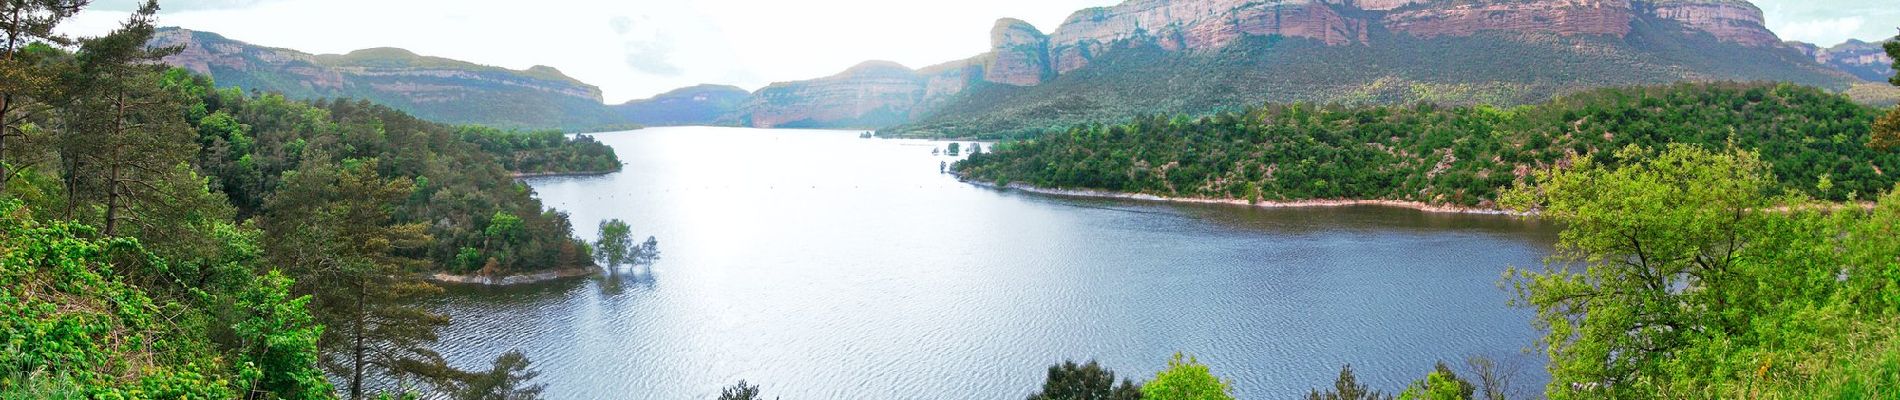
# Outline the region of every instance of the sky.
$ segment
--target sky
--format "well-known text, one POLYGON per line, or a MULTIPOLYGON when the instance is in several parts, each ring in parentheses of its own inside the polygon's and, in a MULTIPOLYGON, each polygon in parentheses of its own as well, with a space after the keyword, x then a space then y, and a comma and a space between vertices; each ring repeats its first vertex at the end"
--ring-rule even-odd
MULTIPOLYGON (((999 17, 1019 18, 1049 32, 1076 9, 1116 4, 1120 0, 542 0, 526 2, 517 0, 161 0, 160 25, 219 33, 234 40, 313 53, 341 53, 370 47, 398 47, 424 54, 516 69, 539 65, 553 66, 582 81, 602 87, 607 102, 618 103, 700 83, 730 84, 752 90, 770 83, 829 76, 866 60, 890 60, 915 68, 973 56, 989 49, 988 31, 999 17)), ((1831 45, 1851 38, 1872 41, 1895 36, 1900 17, 1900 0, 1753 0, 1765 13, 1768 26, 1783 38, 1831 45)), ((99 35, 118 25, 136 0, 94 0, 92 7, 61 28, 70 34, 99 35)))

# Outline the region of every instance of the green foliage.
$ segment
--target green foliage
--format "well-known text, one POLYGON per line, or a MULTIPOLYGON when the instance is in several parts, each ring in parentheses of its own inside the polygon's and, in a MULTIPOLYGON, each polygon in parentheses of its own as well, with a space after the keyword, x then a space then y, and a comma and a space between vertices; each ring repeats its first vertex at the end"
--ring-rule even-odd
POLYGON ((600 237, 593 245, 595 261, 609 268, 632 263, 637 249, 632 237, 630 225, 618 219, 609 219, 600 223, 599 227, 600 237))
POLYGON ((250 393, 267 393, 280 399, 324 399, 334 397, 333 387, 319 368, 318 342, 324 328, 315 322, 307 308, 311 300, 310 295, 293 297, 290 292, 292 280, 278 271, 271 271, 238 294, 236 307, 244 315, 232 328, 240 352, 237 362, 242 365, 240 374, 242 381, 247 383, 250 393))
POLYGON ((1143 398, 1153 400, 1208 400, 1231 399, 1232 384, 1213 375, 1207 366, 1190 357, 1184 360, 1182 354, 1176 353, 1168 363, 1167 368, 1157 373, 1155 378, 1143 384, 1140 389, 1143 398))
MULTIPOLYGON (((80 397, 114 399, 153 398, 234 398, 244 386, 232 380, 250 372, 250 367, 227 364, 210 341, 207 325, 194 322, 216 317, 181 301, 157 299, 118 278, 115 260, 132 260, 161 265, 167 262, 146 250, 134 238, 100 238, 94 228, 70 222, 41 222, 17 201, 0 199, 0 300, 0 357, 0 397, 80 397)), ((314 342, 284 342, 275 347, 282 352, 314 353, 314 342)), ((257 307, 276 308, 297 306, 265 298, 248 303, 257 307)))
MULTIPOLYGON (((185 93, 205 93, 194 100, 206 115, 195 120, 200 151, 193 165, 208 179, 212 191, 225 194, 241 219, 269 212, 270 199, 281 197, 289 180, 299 168, 375 161, 376 174, 409 180, 414 187, 410 194, 385 204, 400 222, 422 222, 431 240, 414 250, 421 259, 430 261, 429 269, 465 272, 472 270, 466 249, 478 249, 475 260, 496 260, 506 274, 590 264, 580 241, 571 237, 571 224, 564 213, 544 208, 499 160, 532 160, 532 167, 559 170, 590 168, 583 159, 554 157, 563 154, 605 154, 608 163, 618 165, 610 150, 590 140, 567 140, 559 134, 522 135, 483 128, 456 128, 420 120, 395 110, 361 101, 296 102, 279 95, 248 96, 237 90, 214 90, 209 78, 188 75, 171 83, 185 93), (503 158, 484 148, 501 142, 482 142, 491 138, 522 139, 527 154, 544 154, 550 157, 503 158), (518 219, 520 230, 510 232, 508 246, 496 246, 487 230, 499 214, 518 219)), ((512 140, 501 149, 516 149, 512 140)))
POLYGON ((1316 199, 1374 199, 1491 207, 1500 190, 1529 177, 1531 172, 1563 166, 1574 153, 1604 163, 1615 162, 1614 150, 1632 145, 1655 147, 1678 142, 1716 149, 1732 145, 1768 154, 1772 173, 1785 179, 1779 191, 1807 193, 1833 201, 1882 192, 1900 178, 1900 154, 1882 154, 1864 147, 1875 111, 1821 90, 1785 84, 1709 83, 1593 90, 1535 105, 1506 108, 1483 106, 1348 106, 1270 105, 1194 119, 1149 116, 1118 125, 1086 125, 1034 139, 1006 143, 954 166, 965 178, 1021 182, 1049 188, 1083 188, 1170 196, 1276 201, 1316 199), (1834 182, 1827 191, 1814 188, 1824 174, 1834 182))
POLYGON ((1615 164, 1579 158, 1572 167, 1538 174, 1536 181, 1507 191, 1504 202, 1518 209, 1540 209, 1543 216, 1566 227, 1544 271, 1512 269, 1505 276, 1519 298, 1513 303, 1537 310, 1536 326, 1544 330, 1552 380, 1545 393, 1551 398, 1887 398, 1900 383, 1891 362, 1898 358, 1894 321, 1900 321, 1900 235, 1900 197, 1889 191, 1872 210, 1812 203, 1793 195, 1780 195, 1769 164, 1753 153, 1739 150, 1712 151, 1689 145, 1672 145, 1659 154, 1634 146, 1618 151, 1615 164))
POLYGON ((1049 367, 1046 380, 1040 391, 1028 397, 1029 400, 1134 400, 1142 398, 1142 388, 1127 379, 1116 381, 1114 372, 1103 368, 1094 361, 1079 365, 1071 361, 1049 367))
POLYGON ((589 135, 577 135, 571 139, 559 131, 520 131, 504 130, 480 126, 464 126, 456 129, 461 140, 475 144, 498 160, 507 170, 522 174, 599 173, 619 171, 623 166, 611 147, 599 142, 589 135))
POLYGON ((1397 397, 1402 400, 1469 400, 1474 398, 1475 385, 1461 379, 1443 363, 1439 362, 1424 380, 1414 382, 1397 397))

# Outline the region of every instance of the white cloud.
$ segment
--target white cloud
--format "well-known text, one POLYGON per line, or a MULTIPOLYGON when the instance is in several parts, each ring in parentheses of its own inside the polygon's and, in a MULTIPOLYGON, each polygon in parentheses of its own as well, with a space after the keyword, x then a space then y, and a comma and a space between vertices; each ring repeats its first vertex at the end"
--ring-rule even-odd
POLYGON ((1828 46, 1852 39, 1876 41, 1894 37, 1900 24, 1900 5, 1893 0, 1753 0, 1762 9, 1768 27, 1784 39, 1796 40, 1828 46))
MULTIPOLYGON (((1050 31, 1074 10, 1119 2, 1115 0, 909 0, 554 0, 534 2, 496 0, 160 0, 165 9, 159 24, 218 33, 237 40, 316 53, 339 53, 368 47, 399 47, 425 54, 517 69, 547 64, 583 81, 601 86, 609 102, 618 102, 701 83, 733 84, 753 90, 770 82, 806 79, 829 75, 866 60, 883 59, 918 67, 972 56, 987 50, 988 30, 996 18, 1017 17, 1050 31)), ((125 12, 94 7, 62 29, 77 34, 99 34, 117 25, 125 12)))
POLYGON ((1796 40, 1813 43, 1827 44, 1838 43, 1854 37, 1856 33, 1865 25, 1865 19, 1861 17, 1840 17, 1840 18, 1805 20, 1775 24, 1771 24, 1770 29, 1774 31, 1784 40, 1796 40))

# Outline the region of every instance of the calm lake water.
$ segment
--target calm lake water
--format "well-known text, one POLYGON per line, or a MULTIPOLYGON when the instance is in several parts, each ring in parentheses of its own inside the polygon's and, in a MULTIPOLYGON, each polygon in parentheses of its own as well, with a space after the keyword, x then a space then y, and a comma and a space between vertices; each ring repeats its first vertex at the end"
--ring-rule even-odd
POLYGON ((453 288, 439 305, 456 322, 443 333, 440 349, 460 366, 474 367, 513 347, 533 359, 550 398, 706 399, 740 379, 761 385, 767 396, 790 399, 1020 399, 1040 386, 1047 366, 1065 359, 1095 359, 1126 377, 1149 378, 1176 351, 1198 356, 1248 399, 1289 399, 1331 384, 1341 364, 1352 363, 1362 380, 1389 392, 1425 375, 1435 360, 1483 354, 1523 364, 1519 387, 1537 391, 1545 380, 1541 356, 1524 354, 1537 338, 1527 310, 1511 308, 1497 282, 1506 266, 1536 266, 1556 237, 1552 227, 1505 217, 1431 214, 1384 208, 1278 209, 1063 198, 974 187, 939 173, 935 142, 858 139, 858 132, 692 128, 653 129, 595 135, 617 149, 626 171, 606 176, 542 178, 528 181, 548 205, 571 213, 579 236, 593 239, 598 221, 615 217, 631 223, 638 238, 657 237, 662 260, 603 277, 508 288, 453 288))

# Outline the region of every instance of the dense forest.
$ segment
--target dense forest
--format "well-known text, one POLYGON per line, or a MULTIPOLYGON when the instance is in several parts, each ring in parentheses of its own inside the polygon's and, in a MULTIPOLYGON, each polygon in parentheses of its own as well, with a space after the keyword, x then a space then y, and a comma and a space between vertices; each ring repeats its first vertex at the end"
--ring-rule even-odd
POLYGON ((1162 195, 1268 201, 1320 199, 1402 200, 1434 204, 1495 207, 1499 191, 1531 177, 1533 172, 1563 165, 1574 155, 1608 163, 1617 149, 1630 145, 1657 147, 1669 143, 1688 143, 1711 148, 1736 147, 1763 153, 1782 185, 1778 190, 1809 194, 1826 200, 1868 199, 1900 181, 1900 155, 1869 149, 1870 131, 1880 111, 1819 89, 1787 84, 1753 83, 1685 83, 1666 86, 1600 89, 1564 96, 1548 102, 1508 108, 1422 104, 1404 106, 1268 105, 1198 118, 1151 116, 1116 125, 1085 125, 1034 139, 1002 143, 955 166, 958 172, 971 179, 1057 188, 1080 188, 1162 195))
POLYGON ((0 398, 357 398, 417 391, 461 398, 538 393, 528 361, 519 353, 500 354, 491 371, 453 369, 430 348, 446 318, 426 310, 417 298, 440 290, 422 278, 436 272, 498 274, 593 266, 589 247, 574 237, 567 215, 544 207, 515 174, 618 170, 612 150, 590 138, 442 125, 361 100, 292 101, 281 95, 215 88, 212 80, 155 62, 177 48, 148 47, 158 4, 146 1, 121 27, 102 37, 72 38, 55 33, 57 25, 88 5, 82 0, 6 1, 0 92, 0 296, 0 398))

